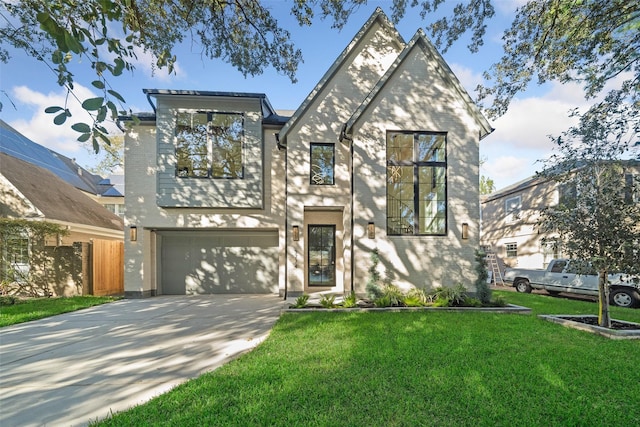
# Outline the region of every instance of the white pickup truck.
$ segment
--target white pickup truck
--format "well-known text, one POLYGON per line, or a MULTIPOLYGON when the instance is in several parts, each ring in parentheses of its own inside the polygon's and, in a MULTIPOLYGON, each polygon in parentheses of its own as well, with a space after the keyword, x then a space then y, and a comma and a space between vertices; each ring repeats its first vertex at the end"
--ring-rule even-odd
MULTIPOLYGON (((514 286, 517 291, 529 293, 534 289, 543 289, 553 296, 561 292, 598 296, 598 276, 596 272, 582 273, 575 261, 564 259, 555 259, 550 262, 546 269, 530 269, 506 268, 504 275, 504 281, 514 286)), ((640 286, 632 280, 630 275, 617 273, 608 275, 610 286, 610 300, 611 304, 622 307, 635 307, 640 306, 640 286)))

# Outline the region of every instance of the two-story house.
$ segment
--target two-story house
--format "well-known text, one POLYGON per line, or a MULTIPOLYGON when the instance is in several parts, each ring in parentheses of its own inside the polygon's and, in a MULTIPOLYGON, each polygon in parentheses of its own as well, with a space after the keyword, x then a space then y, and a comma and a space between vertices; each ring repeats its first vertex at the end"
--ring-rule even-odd
POLYGON ((274 293, 289 297, 318 291, 364 293, 373 249, 378 248, 382 268, 392 272, 394 283, 402 287, 430 288, 461 283, 473 291, 475 250, 479 245, 479 141, 493 130, 436 49, 420 30, 406 43, 382 11, 377 9, 291 117, 277 114, 265 94, 192 91, 144 90, 153 103, 154 113, 139 116, 138 124, 129 126, 125 141, 126 219, 131 234, 125 245, 125 289, 127 296, 148 296, 161 294, 274 293))
MULTIPOLYGON (((553 234, 542 232, 538 226, 541 211, 547 207, 556 206, 566 197, 579 197, 574 188, 537 176, 533 176, 483 197, 481 203, 482 211, 481 244, 494 252, 500 261, 500 267, 545 268, 552 259, 564 256, 561 244, 555 240, 553 234)), ((640 176, 640 161, 629 160, 625 162, 624 179, 621 185, 625 192, 625 199, 631 203, 640 203, 640 188, 638 184, 640 176)))

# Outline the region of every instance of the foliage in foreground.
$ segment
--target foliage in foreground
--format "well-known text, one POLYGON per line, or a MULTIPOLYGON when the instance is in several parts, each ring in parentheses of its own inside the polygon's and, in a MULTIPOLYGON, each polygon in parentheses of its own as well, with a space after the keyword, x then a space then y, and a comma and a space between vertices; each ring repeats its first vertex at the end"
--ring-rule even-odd
MULTIPOLYGON (((418 425, 450 426, 477 425, 599 425, 618 426, 637 425, 640 409, 632 396, 640 395, 640 374, 636 368, 640 359, 640 342, 611 340, 551 323, 530 315, 510 314, 406 311, 402 312, 314 312, 283 315, 265 342, 245 356, 151 401, 98 424, 108 426, 151 425, 266 425, 279 426, 338 425, 361 426, 418 425), (611 366, 611 369, 594 370, 594 366, 611 366)), ((595 304, 536 295, 496 291, 516 304, 522 300, 534 303, 536 312, 583 312, 595 304)), ((621 313, 640 322, 640 310, 618 309, 621 313)))
POLYGON ((7 326, 52 316, 115 301, 119 299, 118 297, 74 296, 70 297, 19 299, 8 296, 3 296, 0 300, 0 327, 7 326))

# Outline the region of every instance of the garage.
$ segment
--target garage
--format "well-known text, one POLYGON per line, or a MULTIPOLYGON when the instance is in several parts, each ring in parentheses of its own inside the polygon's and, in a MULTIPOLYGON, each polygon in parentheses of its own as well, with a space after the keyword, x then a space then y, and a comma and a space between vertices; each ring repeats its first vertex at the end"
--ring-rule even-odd
POLYGON ((160 252, 160 293, 167 295, 241 294, 261 294, 278 292, 278 230, 199 230, 197 231, 157 231, 160 252))

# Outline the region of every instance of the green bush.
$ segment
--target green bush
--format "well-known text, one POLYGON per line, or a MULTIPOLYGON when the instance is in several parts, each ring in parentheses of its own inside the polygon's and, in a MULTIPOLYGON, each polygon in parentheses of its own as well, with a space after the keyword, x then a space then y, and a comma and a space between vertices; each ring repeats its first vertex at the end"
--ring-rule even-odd
POLYGON ((372 251, 370 256, 371 264, 368 270, 369 274, 369 278, 366 285, 366 292, 369 299, 374 300, 382 296, 382 291, 379 284, 380 280, 380 274, 378 270, 379 258, 379 253, 377 248, 372 251))
POLYGON ((303 294, 296 299, 294 304, 291 306, 294 308, 302 308, 306 307, 309 297, 309 295, 303 294))
POLYGON ((325 308, 334 308, 336 307, 335 300, 335 295, 331 294, 323 294, 320 300, 320 304, 325 308))
POLYGON ((440 289, 436 292, 436 297, 434 303, 434 305, 438 306, 459 306, 463 304, 466 296, 466 289, 462 284, 458 284, 453 287, 444 287, 440 289), (442 304, 446 302, 446 304, 442 305, 442 304))
POLYGON ((484 305, 482 301, 478 298, 471 297, 467 296, 465 296, 463 300, 462 305, 466 307, 481 307, 484 305))
POLYGON ((476 250, 475 255, 476 266, 475 269, 477 274, 477 278, 475 282, 476 290, 477 295, 479 300, 484 304, 489 304, 491 300, 491 290, 488 282, 487 284, 488 274, 485 259, 486 255, 484 251, 480 250, 476 250))
POLYGON ((425 305, 425 304, 419 297, 410 295, 406 295, 402 301, 405 307, 421 307, 425 305))
POLYGON ((387 295, 382 295, 374 300, 374 306, 380 308, 389 307, 393 306, 390 297, 387 295))
POLYGON ((404 295, 401 289, 395 285, 391 284, 385 284, 382 289, 382 296, 388 298, 390 306, 399 306, 404 298, 404 295))
POLYGON ((499 307, 504 307, 508 304, 504 296, 502 295, 496 295, 491 302, 492 304, 493 305, 499 307))
POLYGON ((351 293, 344 296, 342 306, 345 308, 351 308, 356 306, 357 304, 357 298, 355 292, 352 291, 351 293))
POLYGON ((15 296, 3 295, 4 296, 0 296, 0 306, 8 306, 16 304, 17 300, 18 301, 16 297, 15 296))

